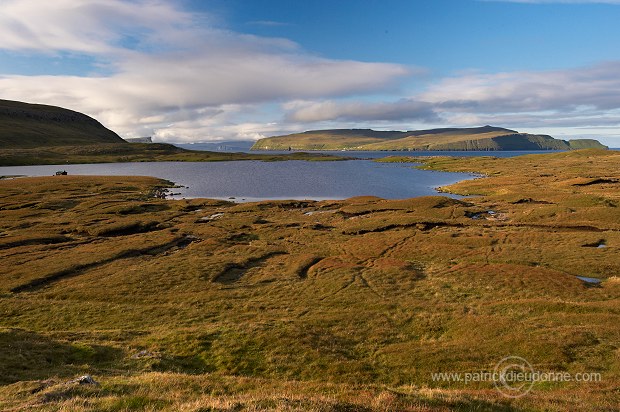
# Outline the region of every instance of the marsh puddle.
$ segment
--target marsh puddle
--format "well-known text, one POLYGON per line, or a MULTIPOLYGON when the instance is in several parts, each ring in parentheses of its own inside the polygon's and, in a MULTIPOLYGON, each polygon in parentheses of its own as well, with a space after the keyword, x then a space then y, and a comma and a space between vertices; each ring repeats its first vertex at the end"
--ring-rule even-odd
POLYGON ((606 241, 603 239, 601 239, 596 242, 590 243, 583 245, 583 247, 596 248, 600 249, 602 248, 606 248, 607 246, 606 241))
POLYGON ((600 279, 588 277, 580 276, 576 276, 578 279, 589 284, 598 285, 603 281, 600 279))

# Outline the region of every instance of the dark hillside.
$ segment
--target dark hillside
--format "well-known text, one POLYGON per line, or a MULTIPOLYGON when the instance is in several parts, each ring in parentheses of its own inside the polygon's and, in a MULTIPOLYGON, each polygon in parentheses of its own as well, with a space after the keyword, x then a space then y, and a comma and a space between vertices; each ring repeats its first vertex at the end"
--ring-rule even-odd
POLYGON ((78 112, 58 107, 4 100, 0 100, 0 148, 31 148, 45 146, 62 146, 89 145, 107 143, 126 144, 115 132, 106 128, 96 120, 88 116, 78 112))

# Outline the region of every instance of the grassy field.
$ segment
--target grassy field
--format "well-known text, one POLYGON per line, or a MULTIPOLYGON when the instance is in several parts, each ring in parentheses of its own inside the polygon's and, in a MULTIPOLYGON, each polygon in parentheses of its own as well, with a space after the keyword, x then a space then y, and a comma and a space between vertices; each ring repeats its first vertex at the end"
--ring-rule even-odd
POLYGON ((170 201, 153 197, 171 183, 147 177, 54 176, 0 181, 0 256, 3 265, 0 295, 0 410, 185 411, 436 411, 611 411, 620 405, 620 254, 620 152, 590 150, 509 158, 425 158, 425 169, 479 172, 487 176, 442 189, 471 196, 461 200, 438 196, 393 201, 367 197, 336 201, 272 201, 244 204, 202 199, 170 201), (499 360, 509 355, 524 357, 539 371, 600 374, 601 382, 538 382, 526 396, 512 399, 499 394, 492 383, 433 381, 432 373, 492 371, 499 360), (67 383, 83 374, 90 374, 100 385, 67 383), (575 276, 600 278, 601 284, 587 284, 575 276))
POLYGON ((298 152, 284 155, 274 155, 200 151, 187 150, 169 144, 153 143, 126 143, 124 144, 106 144, 71 146, 56 146, 33 148, 10 148, 0 149, 0 166, 14 166, 52 164, 76 164, 99 163, 132 162, 183 161, 193 162, 214 161, 249 160, 277 161, 282 160, 306 160, 313 161, 344 160, 342 158, 331 156, 298 152))

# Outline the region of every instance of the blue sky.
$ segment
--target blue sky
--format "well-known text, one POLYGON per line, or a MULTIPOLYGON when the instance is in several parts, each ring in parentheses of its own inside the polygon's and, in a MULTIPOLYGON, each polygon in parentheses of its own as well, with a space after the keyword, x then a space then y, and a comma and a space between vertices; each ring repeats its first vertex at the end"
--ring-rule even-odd
POLYGON ((604 4, 542 4, 457 0, 414 0, 362 1, 343 0, 327 2, 323 1, 258 1, 222 0, 208 3, 198 1, 192 2, 207 12, 209 4, 217 10, 231 29, 263 36, 277 36, 291 39, 309 50, 329 58, 392 62, 426 67, 439 75, 470 68, 482 69, 486 71, 550 69, 589 64, 608 59, 620 50, 612 39, 620 39, 619 11, 616 5, 604 4))
POLYGON ((244 0, 57 0, 45 3, 28 0, 3 0, 0 4, 0 98, 58 105, 91 114, 124 137, 151 135, 157 140, 178 142, 245 139, 309 129, 367 127, 404 130, 442 126, 475 126, 489 124, 560 137, 594 137, 613 147, 620 145, 620 1, 605 1, 359 0, 244 0))

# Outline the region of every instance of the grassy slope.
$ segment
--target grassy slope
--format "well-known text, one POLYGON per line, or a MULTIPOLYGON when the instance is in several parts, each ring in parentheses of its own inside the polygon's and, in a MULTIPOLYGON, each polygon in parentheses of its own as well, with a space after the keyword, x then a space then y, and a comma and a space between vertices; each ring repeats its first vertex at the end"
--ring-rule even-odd
POLYGON ((569 140, 568 142, 571 148, 571 149, 576 150, 582 149, 601 148, 596 146, 601 144, 596 140, 592 139, 575 139, 573 140, 569 140))
POLYGON ((106 128, 94 119, 83 114, 63 108, 52 106, 31 104, 5 100, 0 100, 0 147, 4 149, 16 147, 33 148, 37 147, 50 146, 88 145, 104 143, 110 143, 123 144, 124 142, 117 134, 106 128))
POLYGON ((282 201, 240 205, 208 200, 166 201, 149 196, 164 181, 148 178, 66 176, 0 181, 0 257, 4 265, 0 294, 0 409, 29 405, 39 410, 210 410, 401 410, 608 411, 618 406, 620 377, 618 354, 620 307, 619 255, 620 152, 584 151, 513 158, 427 158, 426 168, 483 172, 490 177, 459 183, 449 190, 481 196, 459 201, 437 196, 396 201, 370 198, 317 202, 282 201), (603 382, 536 385, 531 395, 517 399, 503 398, 487 383, 455 384, 432 382, 430 372, 490 370, 505 355, 524 356, 540 371, 601 372, 603 382), (66 380, 86 372, 94 375, 101 387, 65 385, 66 380), (601 287, 589 287, 573 276, 582 275, 605 279, 601 287), (604 239, 607 248, 589 247, 604 239), (476 212, 487 218, 470 219, 476 212), (500 215, 484 214, 490 208, 500 215))
POLYGON ((596 141, 589 139, 578 139, 567 142, 544 135, 521 134, 512 130, 488 126, 477 128, 443 129, 403 132, 377 132, 370 130, 337 130, 315 131, 289 135, 272 137, 259 140, 253 147, 254 150, 285 150, 289 147, 296 150, 453 150, 545 150, 549 149, 562 150, 579 149, 592 147, 599 148, 605 148, 596 141))
POLYGON ((338 150, 344 148, 356 147, 388 140, 400 138, 405 136, 404 132, 381 132, 364 129, 312 131, 292 135, 271 137, 262 139, 256 142, 252 149, 255 150, 286 150, 289 148, 296 150, 338 150))
MULTIPOLYGON (((452 145, 481 140, 487 142, 495 137, 505 135, 505 132, 499 131, 493 131, 491 132, 481 133, 473 135, 469 134, 426 134, 415 136, 411 136, 393 141, 377 143, 365 146, 363 150, 401 150, 404 148, 422 148, 430 150, 447 145, 452 145)), ((493 145, 488 145, 489 150, 493 145)))

